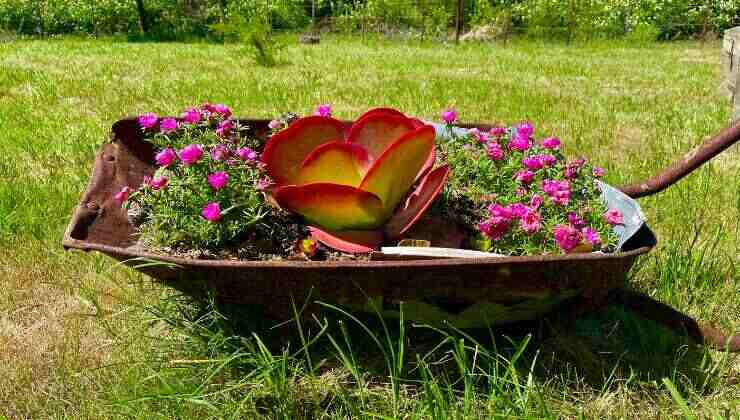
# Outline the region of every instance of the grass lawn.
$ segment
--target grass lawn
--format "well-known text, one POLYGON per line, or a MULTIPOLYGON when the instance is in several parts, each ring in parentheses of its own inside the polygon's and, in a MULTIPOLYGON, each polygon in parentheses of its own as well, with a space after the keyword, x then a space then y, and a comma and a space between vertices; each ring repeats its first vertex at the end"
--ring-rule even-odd
MULTIPOLYGON (((270 117, 286 111, 306 113, 319 103, 332 103, 337 116, 350 119, 371 106, 392 106, 421 117, 437 119, 440 111, 453 104, 465 121, 535 122, 537 136, 557 135, 564 141, 566 153, 585 155, 607 170, 607 181, 616 185, 650 176, 728 123, 729 105, 719 94, 720 44, 685 42, 633 46, 617 43, 598 43, 572 46, 516 41, 507 45, 440 46, 328 38, 313 47, 289 43, 282 51, 283 64, 274 68, 259 67, 240 47, 202 44, 141 43, 63 38, 0 42, 0 419, 64 417, 207 418, 505 418, 730 418, 740 412, 740 365, 735 357, 690 346, 659 327, 616 308, 548 327, 556 333, 539 334, 537 330, 470 336, 458 331, 436 331, 416 326, 389 326, 387 345, 383 327, 369 318, 369 331, 378 335, 383 352, 355 322, 339 314, 330 318, 320 341, 305 350, 297 334, 277 336, 239 308, 195 306, 146 278, 99 255, 62 251, 60 241, 66 222, 85 187, 96 150, 117 118, 149 111, 168 115, 204 101, 227 103, 241 116, 270 117)), ((735 148, 666 192, 640 201, 660 241, 657 250, 639 261, 630 278, 636 288, 687 313, 732 331, 740 331, 740 163, 740 149, 735 148)), ((309 323, 302 330, 313 337, 321 332, 319 323, 309 323)))

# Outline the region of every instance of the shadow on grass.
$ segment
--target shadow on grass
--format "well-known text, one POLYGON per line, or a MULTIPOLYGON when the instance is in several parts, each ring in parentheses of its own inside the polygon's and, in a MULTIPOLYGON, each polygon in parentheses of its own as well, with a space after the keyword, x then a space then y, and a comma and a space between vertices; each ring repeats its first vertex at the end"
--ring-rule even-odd
POLYGON ((346 313, 327 307, 310 317, 303 317, 299 324, 294 320, 278 324, 263 315, 259 308, 233 304, 199 304, 190 302, 191 319, 203 319, 217 313, 218 317, 204 332, 206 338, 214 334, 243 341, 258 336, 272 353, 279 354, 289 347, 298 358, 308 355, 314 365, 307 370, 321 371, 342 366, 342 354, 351 355, 358 368, 371 376, 386 378, 390 375, 389 365, 402 364, 403 381, 412 383, 421 380, 418 370, 419 360, 432 367, 432 372, 455 382, 461 374, 486 375, 483 366, 469 366, 469 371, 461 371, 453 354, 455 345, 463 343, 471 361, 476 353, 508 364, 518 352, 516 366, 525 376, 530 373, 543 382, 555 378, 569 384, 585 384, 593 388, 605 390, 617 385, 652 385, 667 377, 679 386, 690 385, 693 392, 709 392, 713 383, 712 360, 708 349, 691 342, 687 337, 614 304, 599 312, 582 315, 573 320, 570 316, 555 314, 546 319, 487 329, 459 330, 451 326, 430 326, 390 319, 383 320, 373 314, 346 313), (299 351, 308 342, 309 351, 299 351))
POLYGON ((313 418, 328 415, 339 418, 367 418, 367 412, 387 419, 432 412, 448 417, 475 418, 475 413, 492 409, 523 418, 551 418, 549 401, 577 391, 607 392, 621 387, 659 389, 665 377, 684 394, 707 394, 720 384, 719 366, 706 349, 690 344, 686 338, 617 306, 571 320, 566 314, 534 322, 484 330, 458 330, 451 326, 436 327, 380 318, 374 315, 345 312, 342 308, 326 306, 310 317, 303 316, 279 325, 263 315, 258 307, 219 303, 210 298, 197 300, 179 295, 149 309, 155 321, 167 323, 169 332, 151 347, 158 363, 146 365, 149 373, 132 393, 110 394, 111 403, 123 412, 136 413, 143 403, 180 410, 185 417, 191 415, 188 406, 219 416, 236 413, 274 418, 313 418))

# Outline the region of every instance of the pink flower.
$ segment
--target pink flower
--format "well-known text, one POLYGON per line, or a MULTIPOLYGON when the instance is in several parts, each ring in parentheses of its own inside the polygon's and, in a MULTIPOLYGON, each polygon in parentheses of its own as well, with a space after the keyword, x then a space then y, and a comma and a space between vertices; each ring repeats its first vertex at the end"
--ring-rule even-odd
POLYGON ((114 200, 120 205, 124 203, 128 198, 132 190, 129 186, 124 186, 119 192, 114 195, 114 200))
POLYGON ((491 218, 479 224, 479 229, 484 235, 488 237, 494 241, 501 239, 508 230, 510 222, 509 220, 499 217, 491 217, 491 218))
POLYGON ((168 179, 165 177, 161 176, 155 178, 150 181, 150 185, 153 190, 158 190, 162 189, 166 187, 168 183, 168 179))
POLYGON ((550 137, 543 140, 542 145, 544 148, 552 150, 559 150, 561 143, 559 139, 555 137, 550 137))
POLYGON ((544 166, 549 167, 554 165, 557 161, 558 160, 554 157, 556 156, 549 155, 545 154, 547 155, 538 155, 537 157, 541 162, 544 166))
POLYGON ((314 112, 314 116, 315 115, 323 117, 331 117, 332 115, 332 109, 330 104, 322 104, 317 106, 314 112))
POLYGON ((613 226, 623 224, 623 216, 621 212, 619 210, 615 209, 611 209, 606 212, 604 216, 606 221, 606 222, 613 226))
POLYGON ((228 148, 222 144, 218 144, 211 150, 210 154, 212 159, 216 161, 223 161, 229 157, 230 153, 228 148))
POLYGON ((176 159, 177 155, 174 149, 170 148, 166 148, 156 154, 155 159, 157 165, 164 167, 171 165, 176 159))
POLYGON ((172 118, 166 118, 161 121, 160 126, 160 132, 163 133, 169 133, 174 131, 177 130, 178 124, 176 119, 172 118))
POLYGON ((529 138, 517 134, 508 144, 509 149, 518 151, 523 152, 529 149, 531 146, 529 138))
POLYGON ((453 108, 449 108, 448 110, 444 111, 441 115, 442 120, 447 124, 452 124, 456 121, 458 116, 456 112, 453 108))
POLYGON ((585 159, 580 158, 568 162, 564 171, 564 176, 569 179, 574 179, 578 174, 581 167, 585 164, 585 159))
POLYGON ((575 159, 568 162, 564 171, 564 176, 569 179, 572 179, 576 177, 581 168, 585 163, 585 159, 579 158, 580 159, 575 159))
POLYGON ((501 161, 504 157, 504 152, 496 141, 492 141, 487 144, 487 155, 491 160, 496 161, 501 161))
POLYGON ((211 187, 215 190, 219 190, 225 187, 229 180, 229 174, 223 171, 219 171, 211 174, 208 177, 208 182, 211 187))
POLYGON ((189 166, 194 164, 198 162, 202 157, 203 153, 202 146, 195 144, 190 144, 182 149, 179 153, 179 157, 185 166, 189 166))
POLYGON ((583 239, 582 234, 578 230, 571 226, 567 225, 557 225, 553 230, 554 238, 558 246, 565 252, 570 252, 580 245, 583 239))
POLYGON ((574 227, 579 229, 583 228, 586 224, 586 223, 577 213, 573 212, 569 212, 567 215, 568 220, 570 224, 574 227))
POLYGON ((558 205, 565 206, 569 204, 571 196, 571 193, 570 189, 565 190, 557 190, 554 194, 550 196, 551 200, 558 205))
POLYGON ((488 208, 489 214, 490 212, 491 217, 504 219, 505 220, 511 220, 513 217, 511 210, 507 207, 502 206, 498 204, 491 204, 488 208))
POLYGON ((237 150, 237 154, 238 154, 240 158, 246 161, 254 161, 258 158, 258 154, 252 149, 248 147, 242 147, 237 150))
POLYGON ((265 177, 266 178, 262 178, 257 182, 256 189, 260 190, 264 190, 263 191, 268 189, 274 184, 270 179, 265 177))
POLYGON ((516 136, 518 137, 522 137, 528 139, 532 136, 534 132, 534 128, 531 122, 526 121, 521 123, 516 127, 516 136))
POLYGON ((144 129, 150 129, 156 126, 158 120, 158 116, 154 113, 147 113, 139 116, 138 121, 139 125, 144 129))
POLYGON ((277 119, 274 119, 269 122, 268 127, 272 130, 278 130, 282 128, 283 126, 283 122, 277 119))
POLYGON ((515 178, 516 181, 526 185, 531 183, 534 179, 534 173, 528 170, 523 170, 516 173, 515 178))
POLYGON ((507 130, 505 127, 497 126, 490 129, 489 134, 490 136, 498 138, 505 134, 507 130))
POLYGON ((561 205, 566 205, 569 203, 571 195, 570 188, 570 183, 566 181, 548 180, 543 181, 542 185, 542 189, 554 203, 561 205))
POLYGON ((592 169, 592 173, 594 177, 599 178, 603 177, 605 174, 605 172, 603 168, 597 167, 594 166, 592 169))
POLYGON ((542 182, 542 190, 548 195, 554 194, 554 192, 562 188, 560 181, 548 179, 547 179, 542 182))
POLYGON ((541 226, 541 217, 539 213, 535 209, 527 208, 520 220, 521 227, 527 234, 532 234, 540 230, 541 226))
POLYGON ((195 108, 189 108, 182 113, 181 117, 185 123, 190 124, 194 124, 198 123, 201 119, 201 115, 199 110, 195 108))
POLYGON ((221 217, 221 211, 219 203, 215 202, 211 202, 204 206, 201 212, 202 217, 211 222, 217 222, 221 217))
POLYGON ((221 104, 209 105, 211 104, 208 104, 204 105, 205 110, 206 109, 211 113, 220 115, 224 118, 229 118, 232 114, 230 108, 225 105, 221 104))
POLYGON ((228 136, 229 132, 230 133, 234 126, 232 121, 227 119, 228 120, 225 120, 220 123, 215 131, 217 136, 224 138, 228 136))
POLYGON ((523 159, 522 162, 523 166, 528 169, 532 171, 536 171, 543 168, 544 164, 541 159, 537 156, 532 156, 534 157, 528 157, 523 159))
POLYGON ((145 187, 151 187, 152 179, 152 177, 150 176, 144 176, 142 180, 142 185, 145 187))
POLYGON ((589 227, 582 228, 582 233, 585 238, 585 240, 595 248, 600 247, 601 241, 599 233, 595 230, 589 227))
POLYGON ((472 128, 468 130, 468 133, 480 143, 486 143, 487 139, 487 138, 486 134, 481 132, 478 128, 472 128))
POLYGON ((508 211, 511 213, 512 217, 519 219, 523 218, 529 209, 528 208, 528 207, 521 203, 515 203, 507 206, 508 211))
POLYGON ((541 196, 537 194, 534 194, 530 200, 530 207, 534 209, 538 209, 542 204, 543 200, 541 196))

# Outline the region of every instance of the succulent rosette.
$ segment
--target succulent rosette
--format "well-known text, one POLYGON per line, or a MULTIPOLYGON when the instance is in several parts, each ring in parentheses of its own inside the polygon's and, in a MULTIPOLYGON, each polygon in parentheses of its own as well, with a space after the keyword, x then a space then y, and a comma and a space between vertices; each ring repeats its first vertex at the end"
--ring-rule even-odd
POLYGON ((449 167, 443 166, 433 169, 435 161, 435 128, 392 109, 380 108, 366 112, 350 126, 325 114, 298 119, 285 129, 274 134, 265 147, 261 158, 275 183, 271 191, 275 201, 283 208, 303 216, 310 225, 310 230, 315 239, 336 250, 351 253, 369 252, 385 241, 400 238, 422 215, 441 191, 449 173, 449 167))

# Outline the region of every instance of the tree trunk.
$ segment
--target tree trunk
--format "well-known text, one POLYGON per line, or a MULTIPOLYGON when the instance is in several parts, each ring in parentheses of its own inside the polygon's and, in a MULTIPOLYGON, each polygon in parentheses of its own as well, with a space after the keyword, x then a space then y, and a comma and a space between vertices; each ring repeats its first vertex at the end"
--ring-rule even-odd
POLYGON ((149 31, 149 25, 148 18, 144 4, 142 0, 136 0, 137 9, 139 17, 140 25, 143 33, 147 34, 149 31))
POLYGON ((458 0, 456 16, 455 42, 455 43, 459 43, 460 36, 463 28, 464 8, 464 0, 458 0))

